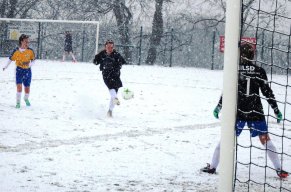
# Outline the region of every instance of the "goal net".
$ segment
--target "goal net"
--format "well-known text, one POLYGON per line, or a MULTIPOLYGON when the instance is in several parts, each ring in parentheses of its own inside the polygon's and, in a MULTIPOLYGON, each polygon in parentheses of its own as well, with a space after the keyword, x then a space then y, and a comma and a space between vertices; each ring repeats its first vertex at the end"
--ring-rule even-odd
MULTIPOLYGON (((262 145, 258 137, 251 137, 248 126, 245 126, 242 133, 239 137, 235 137, 233 132, 231 138, 222 137, 222 142, 232 144, 227 150, 221 150, 222 170, 220 187, 220 191, 231 188, 235 191, 291 191, 291 183, 290 179, 283 179, 278 177, 274 163, 274 158, 270 158, 270 153, 274 156, 278 156, 280 168, 288 172, 290 178, 291 166, 291 85, 291 59, 290 55, 291 49, 291 6, 290 1, 282 0, 236 0, 234 1, 228 1, 227 7, 240 7, 241 16, 237 22, 241 21, 239 28, 239 36, 234 35, 233 40, 229 40, 227 43, 234 45, 233 50, 228 49, 225 54, 235 54, 239 51, 237 46, 235 49, 235 45, 245 43, 247 38, 256 39, 252 43, 256 51, 253 63, 261 67, 266 71, 268 79, 268 83, 274 93, 279 109, 282 113, 282 121, 277 124, 277 118, 263 94, 259 96, 262 101, 264 110, 264 114, 268 128, 268 133, 276 149, 270 149, 266 145, 262 145), (229 159, 232 159, 233 165, 233 170, 225 171, 234 175, 224 180, 224 170, 228 169, 225 162, 230 162, 229 159), (224 184, 227 179, 232 181, 230 188, 225 187, 224 184), (234 150, 234 154, 225 152, 229 149, 234 150), (224 140, 231 140, 229 142, 224 140)), ((234 61, 234 63, 239 63, 240 54, 234 61)), ((222 131, 222 135, 226 135, 223 131, 227 131, 227 127, 222 131)), ((228 92, 224 87, 223 95, 228 92)), ((230 15, 226 15, 226 21, 229 19, 230 15)), ((225 121, 235 122, 235 119, 225 121)), ((237 68, 231 72, 238 72, 237 68)), ((225 38, 230 38, 228 33, 225 38)), ((228 113, 225 109, 224 116, 228 113)), ((225 58, 229 58, 229 55, 225 55, 225 58)), ((237 78, 243 78, 239 74, 237 78)), ((233 122, 232 127, 236 126, 233 122)), ((238 30, 233 27, 232 30, 238 30)), ((236 94, 229 94, 233 96, 236 94)))
MULTIPOLYGON (((61 60, 63 59, 65 44, 65 32, 70 32, 72 39, 72 50, 74 55, 78 61, 85 62, 91 61, 98 48, 98 43, 99 23, 94 21, 79 21, 57 20, 45 20, 23 19, 0 18, 0 24, 1 28, 0 35, 0 53, 1 57, 7 57, 18 44, 18 39, 21 34, 26 34, 30 36, 30 47, 35 51, 37 59, 57 60, 61 60)), ((66 56, 66 61, 71 61, 71 55, 66 56)))

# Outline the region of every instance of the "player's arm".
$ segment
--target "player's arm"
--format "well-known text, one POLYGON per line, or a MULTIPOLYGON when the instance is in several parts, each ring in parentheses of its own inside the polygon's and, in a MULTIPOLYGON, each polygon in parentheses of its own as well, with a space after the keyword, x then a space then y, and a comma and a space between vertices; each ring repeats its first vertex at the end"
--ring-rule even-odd
POLYGON ((5 66, 3 67, 3 71, 7 69, 11 63, 11 62, 16 60, 14 53, 15 53, 17 49, 14 49, 10 56, 9 56, 5 66))
POLYGON ((31 59, 29 64, 29 68, 30 67, 34 65, 36 60, 35 59, 35 52, 31 49, 32 50, 31 59))
POLYGON ((30 56, 30 60, 28 61, 23 61, 22 64, 28 67, 32 67, 30 66, 34 65, 35 61, 35 55, 34 51, 30 48, 29 47, 30 53, 29 51, 30 56))
POLYGON ((126 62, 124 58, 118 53, 117 56, 117 61, 119 68, 120 69, 121 69, 123 64, 126 64, 126 62))
POLYGON ((101 60, 100 53, 96 54, 93 60, 93 62, 95 65, 99 65, 101 60))
POLYGON ((273 92, 269 85, 267 76, 265 70, 262 70, 261 73, 261 78, 260 85, 262 94, 267 98, 267 101, 270 105, 274 111, 275 114, 277 118, 277 121, 279 124, 282 119, 282 114, 278 108, 277 101, 276 102, 274 94, 273 92))
POLYGON ((30 67, 34 65, 35 64, 35 60, 29 60, 31 61, 23 62, 22 63, 22 64, 28 66, 26 67, 30 67))
POLYGON ((11 63, 13 61, 9 59, 8 59, 6 65, 3 67, 3 71, 7 69, 11 63))
POLYGON ((35 60, 31 60, 29 64, 29 67, 33 66, 35 64, 35 60))
POLYGON ((218 119, 219 118, 219 114, 221 110, 222 106, 222 95, 221 95, 220 99, 217 105, 213 111, 213 113, 214 117, 218 119))
POLYGON ((100 71, 104 71, 103 70, 104 65, 102 61, 103 60, 102 57, 103 51, 101 52, 94 56, 96 57, 94 58, 93 62, 95 65, 99 65, 100 63, 100 68, 99 66, 100 71))
POLYGON ((22 64, 28 67, 29 66, 31 61, 23 61, 22 64))

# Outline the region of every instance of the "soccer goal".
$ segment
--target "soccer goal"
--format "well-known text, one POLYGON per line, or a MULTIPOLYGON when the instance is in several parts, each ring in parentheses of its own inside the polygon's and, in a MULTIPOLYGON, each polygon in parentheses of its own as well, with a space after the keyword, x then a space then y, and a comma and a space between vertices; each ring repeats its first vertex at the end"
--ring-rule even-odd
POLYGON ((238 109, 237 104, 238 92, 238 81, 240 77, 238 69, 240 60, 239 46, 247 41, 245 39, 252 39, 251 43, 255 49, 254 64, 261 67, 266 71, 268 79, 267 82, 273 91, 279 109, 282 113, 282 120, 280 124, 277 123, 277 117, 264 96, 260 94, 264 110, 264 114, 268 128, 268 133, 277 150, 271 150, 272 154, 279 157, 279 168, 291 173, 291 114, 291 64, 290 49, 291 41, 291 12, 290 1, 282 0, 228 0, 226 3, 226 17, 225 36, 223 86, 223 97, 222 120, 219 187, 219 192, 242 191, 291 191, 291 182, 278 177, 274 163, 269 157, 270 149, 261 144, 258 137, 251 137, 249 131, 244 130, 238 138, 235 133, 236 115, 238 109))
MULTIPOLYGON (((26 34, 30 36, 30 47, 33 48, 38 59, 57 60, 62 60, 64 52, 65 36, 66 31, 70 33, 72 38, 72 50, 77 60, 86 62, 91 61, 93 56, 97 53, 99 32, 99 22, 95 21, 87 21, 65 20, 47 20, 25 19, 0 18, 1 31, 0 34, 0 51, 1 57, 8 56, 13 49, 18 45, 18 39, 21 34, 26 34)), ((67 56, 67 60, 71 57, 67 56)))

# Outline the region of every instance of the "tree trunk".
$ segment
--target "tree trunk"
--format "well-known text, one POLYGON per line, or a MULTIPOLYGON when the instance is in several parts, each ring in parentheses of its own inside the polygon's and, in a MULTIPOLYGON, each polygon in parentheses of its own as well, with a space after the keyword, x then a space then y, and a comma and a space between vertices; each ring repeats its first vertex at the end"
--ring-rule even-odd
POLYGON ((19 0, 10 0, 9 3, 10 1, 10 6, 9 11, 7 17, 10 18, 14 18, 15 16, 16 9, 18 1, 19 0))
POLYGON ((7 5, 7 0, 4 0, 1 2, 0 13, 1 18, 4 18, 5 16, 5 12, 7 5))
POLYGON ((125 5, 125 0, 116 0, 114 5, 113 10, 114 13, 116 18, 118 30, 119 31, 120 39, 122 45, 125 46, 123 50, 124 50, 124 56, 128 64, 132 63, 132 53, 130 49, 129 45, 131 45, 130 36, 130 26, 132 18, 132 15, 130 11, 125 5))
POLYGON ((152 65, 155 63, 157 55, 157 48, 160 44, 163 33, 163 17, 162 13, 163 1, 165 0, 155 0, 156 2, 155 6, 156 8, 154 15, 152 27, 152 34, 150 40, 150 46, 147 57, 146 62, 146 64, 150 64, 152 65))

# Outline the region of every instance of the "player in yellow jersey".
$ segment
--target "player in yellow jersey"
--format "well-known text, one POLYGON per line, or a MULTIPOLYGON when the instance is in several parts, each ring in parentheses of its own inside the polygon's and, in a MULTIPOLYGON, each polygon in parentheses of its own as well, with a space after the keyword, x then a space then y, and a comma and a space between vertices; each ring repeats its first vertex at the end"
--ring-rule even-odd
POLYGON ((30 47, 29 49, 29 44, 30 40, 28 35, 22 34, 19 38, 19 47, 15 48, 9 58, 6 65, 3 69, 3 71, 6 70, 12 61, 15 61, 16 67, 16 84, 17 88, 16 99, 16 108, 20 108, 20 104, 22 91, 22 83, 24 86, 25 93, 24 97, 24 100, 26 104, 26 106, 30 106, 29 97, 30 92, 31 76, 32 76, 31 67, 33 64, 35 60, 35 56, 34 52, 30 47))

